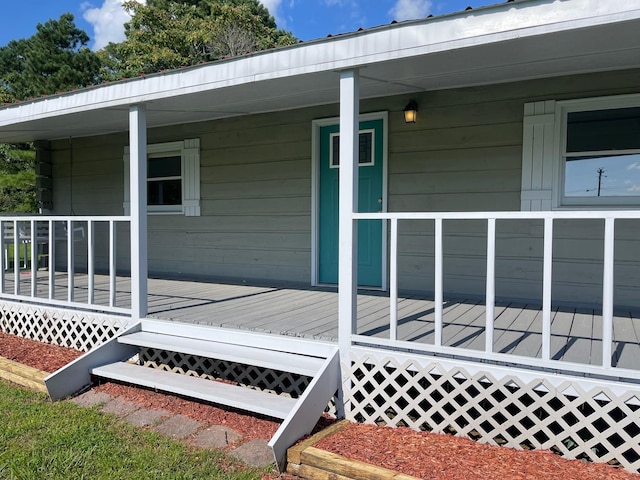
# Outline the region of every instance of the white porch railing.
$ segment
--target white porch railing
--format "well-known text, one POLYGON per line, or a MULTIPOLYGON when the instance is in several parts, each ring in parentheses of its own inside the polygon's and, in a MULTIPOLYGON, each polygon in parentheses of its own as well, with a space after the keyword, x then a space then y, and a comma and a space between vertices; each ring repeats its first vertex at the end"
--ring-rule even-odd
POLYGON ((546 369, 640 379, 640 371, 612 366, 612 352, 614 305, 614 259, 615 221, 623 219, 640 219, 640 211, 548 211, 544 212, 482 212, 420 213, 354 213, 353 218, 359 220, 381 220, 390 222, 390 334, 388 339, 359 335, 352 331, 351 343, 381 346, 434 353, 520 365, 546 369), (555 220, 602 220, 604 224, 604 238, 602 306, 602 365, 591 365, 568 362, 551 358, 552 278, 554 224, 555 220), (496 220, 506 221, 515 220, 540 220, 544 221, 543 238, 542 339, 541 358, 524 357, 494 351, 496 235, 496 220), (485 221, 487 228, 485 314, 485 349, 481 351, 443 345, 443 222, 449 220, 468 220, 485 221), (421 220, 434 222, 434 305, 435 328, 433 344, 427 344, 398 340, 398 222, 407 220, 421 220))
POLYGON ((23 301, 27 300, 31 303, 71 308, 79 308, 96 312, 131 315, 131 308, 117 305, 116 286, 116 264, 117 224, 130 224, 130 217, 60 216, 10 216, 0 218, 0 252, 0 298, 23 301), (109 278, 109 287, 108 301, 100 303, 96 301, 95 269, 96 261, 96 227, 100 225, 108 229, 106 244, 106 268, 109 278), (63 245, 66 250, 66 265, 60 265, 60 271, 66 273, 66 300, 56 296, 56 270, 56 245, 63 245), (86 266, 87 296, 80 301, 76 299, 76 277, 79 271, 76 264, 78 257, 83 260, 83 274, 86 266), (44 276, 38 273, 45 258, 47 267, 46 284, 46 294, 40 290, 44 276), (30 274, 29 282, 22 281, 21 275, 25 273, 30 274), (76 254, 76 248, 83 248, 82 254, 76 254), (29 292, 23 291, 26 282, 29 286, 29 292), (7 271, 13 268, 13 275, 7 276, 7 271))

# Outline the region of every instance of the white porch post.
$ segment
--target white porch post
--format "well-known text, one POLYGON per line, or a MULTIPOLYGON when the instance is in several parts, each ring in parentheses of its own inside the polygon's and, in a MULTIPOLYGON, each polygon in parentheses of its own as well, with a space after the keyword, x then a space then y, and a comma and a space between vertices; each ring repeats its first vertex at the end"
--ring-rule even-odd
POLYGON ((148 274, 147 255, 147 153, 146 110, 144 105, 131 105, 129 112, 130 146, 130 206, 131 238, 131 297, 132 319, 135 321, 145 317, 147 313, 147 278, 148 274))
POLYGON ((339 304, 339 343, 342 372, 343 402, 348 401, 350 363, 351 337, 356 330, 357 316, 357 221, 353 219, 353 214, 358 210, 358 149, 359 127, 359 75, 357 70, 341 71, 340 80, 340 135, 339 206, 339 269, 338 282, 339 304))

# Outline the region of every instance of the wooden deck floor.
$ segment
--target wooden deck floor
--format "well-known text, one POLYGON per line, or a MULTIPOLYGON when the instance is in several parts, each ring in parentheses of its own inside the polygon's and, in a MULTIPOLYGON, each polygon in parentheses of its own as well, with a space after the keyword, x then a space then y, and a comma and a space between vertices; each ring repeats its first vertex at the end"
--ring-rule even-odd
MULTIPOLYGON (((335 289, 252 285, 160 279, 149 279, 149 317, 160 319, 334 341, 338 338, 338 298, 335 289)), ((557 308, 552 312, 551 355, 553 359, 596 365, 602 362, 602 318, 597 311, 585 309, 557 308)), ((540 305, 516 303, 498 303, 495 309, 494 351, 536 358, 541 356, 542 313, 540 305)), ((484 350, 485 306, 474 300, 458 299, 446 301, 444 307, 443 344, 448 346, 484 350)), ((398 339, 429 344, 434 342, 434 304, 432 300, 417 296, 403 296, 398 303, 398 339)), ((625 368, 640 369, 640 317, 627 312, 617 312, 614 321, 613 364, 625 368)), ((357 334, 389 338, 389 297, 381 292, 361 292, 358 297, 357 334)), ((130 281, 120 276, 117 280, 117 305, 123 307, 130 307, 130 281)), ((96 276, 96 303, 109 305, 108 277, 96 276)), ((83 275, 75 275, 74 298, 78 301, 87 301, 87 278, 83 275)), ((66 274, 57 274, 56 299, 66 300, 68 292, 66 274)), ((38 297, 47 296, 46 272, 38 272, 38 297)), ((27 295, 30 290, 30 276, 23 274, 21 278, 21 291, 27 295)), ((5 291, 13 293, 13 275, 8 273, 5 277, 5 291)))

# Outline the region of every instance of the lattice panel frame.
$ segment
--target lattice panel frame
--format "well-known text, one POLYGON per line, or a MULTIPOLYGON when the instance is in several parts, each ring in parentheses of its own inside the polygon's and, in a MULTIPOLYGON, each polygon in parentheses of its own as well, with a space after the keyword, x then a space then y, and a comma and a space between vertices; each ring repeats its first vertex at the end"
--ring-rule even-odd
POLYGON ((130 319, 126 317, 111 316, 89 312, 54 308, 13 302, 1 301, 0 306, 0 329, 6 333, 37 341, 75 349, 86 352, 112 338, 129 325, 130 319))
POLYGON ((403 360, 396 356, 361 355, 351 352, 350 378, 342 385, 345 391, 345 410, 348 418, 364 423, 393 426, 406 426, 414 429, 465 436, 481 442, 521 449, 549 449, 565 457, 620 465, 631 471, 640 472, 640 389, 628 388, 624 394, 604 386, 586 389, 578 381, 564 380, 555 384, 542 377, 532 381, 512 370, 513 374, 502 376, 479 370, 473 373, 463 367, 445 366, 435 361, 420 364, 418 360, 403 360))

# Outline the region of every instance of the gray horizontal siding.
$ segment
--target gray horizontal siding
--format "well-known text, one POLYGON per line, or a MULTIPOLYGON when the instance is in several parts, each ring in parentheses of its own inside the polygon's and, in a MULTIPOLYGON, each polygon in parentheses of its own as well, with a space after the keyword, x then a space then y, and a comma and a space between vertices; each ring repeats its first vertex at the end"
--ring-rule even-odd
MULTIPOLYGON (((150 130, 148 134, 150 144, 199 137, 201 146, 201 216, 155 215, 149 216, 149 264, 151 273, 289 281, 307 283, 311 275, 311 121, 338 115, 337 104, 285 112, 238 117, 220 121, 180 125, 150 130)), ((417 124, 405 125, 401 110, 410 96, 363 100, 361 112, 389 111, 388 207, 390 211, 453 211, 520 210, 523 105, 527 102, 640 92, 640 72, 635 70, 413 94, 420 107, 417 124)), ((66 141, 53 144, 54 212, 61 214, 122 214, 123 186, 122 150, 127 142, 126 133, 73 140, 73 156, 66 141)), ((602 227, 586 222, 565 227, 556 225, 553 299, 588 303, 599 297, 601 287, 602 227)), ((540 300, 542 285, 542 222, 517 222, 503 225, 498 222, 497 296, 540 300)), ((445 289, 451 294, 482 296, 485 286, 486 226, 480 222, 445 222, 445 289)), ((427 293, 433 289, 433 226, 426 222, 400 222, 400 288, 427 293)), ((638 227, 632 222, 620 222, 616 235, 616 302, 637 306, 640 264, 637 253, 638 227)), ((128 235, 125 231, 118 246, 123 266, 128 256, 128 235)), ((106 266, 106 256, 100 255, 99 266, 106 266)))

